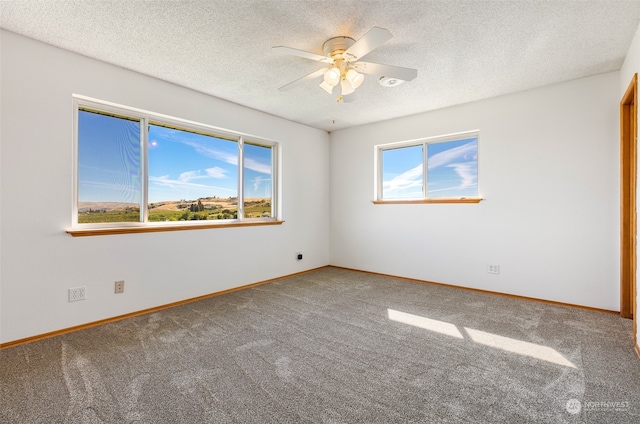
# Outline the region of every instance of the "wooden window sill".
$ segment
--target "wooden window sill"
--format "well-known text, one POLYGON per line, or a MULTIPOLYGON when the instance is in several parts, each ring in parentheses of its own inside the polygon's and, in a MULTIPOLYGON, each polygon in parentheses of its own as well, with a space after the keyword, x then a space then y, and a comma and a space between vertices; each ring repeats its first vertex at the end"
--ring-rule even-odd
POLYGON ((181 231, 192 230, 213 229, 237 227, 263 226, 274 225, 282 225, 284 221, 273 220, 275 221, 239 221, 228 223, 221 223, 191 224, 187 225, 183 224, 169 225, 151 225, 132 227, 114 227, 104 228, 76 229, 66 230, 67 233, 74 237, 95 236, 122 234, 149 233, 154 232, 181 231))
POLYGON ((480 203, 480 201, 485 200, 482 198, 440 198, 436 199, 427 199, 405 200, 375 200, 371 202, 376 205, 383 204, 440 204, 463 203, 480 203))

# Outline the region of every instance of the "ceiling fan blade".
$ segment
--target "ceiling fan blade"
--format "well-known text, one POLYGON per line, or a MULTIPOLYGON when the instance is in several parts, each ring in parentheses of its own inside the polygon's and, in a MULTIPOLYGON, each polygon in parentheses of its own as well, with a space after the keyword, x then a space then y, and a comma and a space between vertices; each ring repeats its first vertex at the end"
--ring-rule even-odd
POLYGON ((305 51, 283 46, 275 46, 270 49, 274 52, 281 54, 292 55, 321 62, 330 64, 333 63, 333 59, 326 56, 321 55, 305 51))
POLYGON ((327 68, 322 68, 298 79, 290 83, 283 86, 278 89, 280 91, 286 91, 296 86, 301 83, 314 79, 324 74, 327 70, 327 68))
POLYGON ((394 78, 405 81, 413 80, 417 75, 417 70, 415 69, 367 62, 357 62, 352 65, 355 70, 362 73, 394 78))
POLYGON ((358 60, 393 37, 389 30, 378 27, 374 27, 370 30, 343 53, 343 57, 347 60, 351 62, 358 60))

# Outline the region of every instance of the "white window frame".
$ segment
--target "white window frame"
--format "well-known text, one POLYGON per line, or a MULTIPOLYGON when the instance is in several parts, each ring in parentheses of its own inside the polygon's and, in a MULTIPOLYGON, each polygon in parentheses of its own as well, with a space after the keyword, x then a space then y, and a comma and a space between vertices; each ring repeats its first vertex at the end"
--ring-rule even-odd
POLYGON ((392 203, 478 203, 482 198, 479 193, 479 173, 480 163, 478 157, 478 187, 477 196, 471 197, 427 197, 427 176, 428 166, 427 161, 428 149, 428 145, 433 144, 458 140, 475 137, 479 147, 480 135, 480 130, 467 131, 443 135, 403 141, 378 145, 374 146, 374 199, 373 203, 377 204, 392 203), (383 196, 383 168, 382 156, 384 151, 415 146, 423 146, 422 157, 423 169, 422 182, 423 180, 422 197, 418 198, 401 198, 385 199, 383 196))
POLYGON ((90 235, 81 231, 107 229, 115 227, 125 229, 149 228, 178 227, 182 229, 194 229, 199 227, 226 226, 238 226, 244 223, 258 225, 279 222, 279 142, 188 120, 144 110, 74 94, 73 98, 73 170, 72 221, 70 234, 75 235, 90 235), (148 126, 150 125, 160 125, 186 131, 190 131, 208 136, 232 140, 238 143, 238 215, 237 219, 166 222, 148 222, 148 126), (140 208, 140 222, 82 223, 78 223, 78 208, 79 192, 78 153, 79 143, 78 134, 79 110, 86 110, 140 121, 141 183, 142 196, 140 208), (271 148, 271 208, 272 212, 270 217, 244 218, 244 143, 267 147, 271 148))

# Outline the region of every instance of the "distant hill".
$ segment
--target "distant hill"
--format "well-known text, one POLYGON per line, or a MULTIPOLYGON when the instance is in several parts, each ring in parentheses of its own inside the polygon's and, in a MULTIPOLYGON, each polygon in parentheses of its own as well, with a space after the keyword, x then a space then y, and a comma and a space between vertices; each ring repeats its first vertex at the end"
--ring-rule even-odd
MULTIPOLYGON (((194 200, 164 201, 154 202, 150 204, 150 209, 161 210, 181 210, 187 208, 192 204, 200 200, 206 209, 237 209, 237 197, 226 198, 208 197, 194 200)), ((78 212, 101 211, 106 211, 132 209, 136 209, 140 206, 136 203, 118 202, 78 202, 78 212)), ((245 198, 245 204, 247 207, 261 204, 269 199, 261 198, 245 198)))
POLYGON ((103 210, 107 211, 114 210, 123 210, 129 208, 139 208, 139 204, 135 203, 117 202, 78 202, 78 211, 83 212, 103 210))

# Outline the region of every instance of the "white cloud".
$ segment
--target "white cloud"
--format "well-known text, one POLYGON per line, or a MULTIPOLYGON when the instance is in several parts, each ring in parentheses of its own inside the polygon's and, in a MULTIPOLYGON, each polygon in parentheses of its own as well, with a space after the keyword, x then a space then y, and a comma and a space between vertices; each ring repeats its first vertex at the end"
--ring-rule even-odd
POLYGON ((245 167, 254 171, 265 174, 270 175, 271 175, 271 166, 272 165, 268 164, 261 163, 251 158, 246 158, 245 156, 244 165, 245 167))
POLYGON ((476 184, 477 172, 476 162, 466 162, 464 163, 455 163, 447 165, 447 167, 453 168, 456 173, 460 176, 460 184, 457 188, 461 189, 465 188, 470 187, 476 184))
POLYGON ((226 172, 228 171, 220 167, 212 167, 214 168, 209 168, 205 169, 205 171, 209 177, 218 179, 222 179, 227 178, 226 172))
POLYGON ((206 157, 222 161, 229 164, 237 166, 238 164, 238 158, 237 151, 231 152, 226 152, 212 147, 208 145, 203 144, 189 140, 181 139, 174 139, 183 144, 187 145, 191 147, 198 153, 206 157))
MULTIPOLYGON (((181 174, 178 180, 170 179, 168 175, 157 177, 149 176, 149 182, 157 184, 157 185, 169 187, 173 189, 180 190, 195 188, 215 189, 228 191, 235 192, 235 189, 232 189, 191 182, 191 181, 188 177, 184 178, 182 177, 189 173, 188 172, 181 174)), ((207 178, 205 176, 199 178, 207 178)))
POLYGON ((394 177, 393 179, 383 182, 383 188, 386 193, 404 191, 422 186, 423 166, 421 164, 394 177))
POLYGON ((448 166, 460 161, 469 161, 469 159, 477 159, 477 141, 473 141, 468 143, 436 154, 428 158, 428 168, 431 169, 442 166, 448 166))
POLYGON ((254 191, 257 191, 262 181, 262 177, 258 176, 253 180, 253 187, 254 191))
POLYGON ((178 180, 182 181, 183 182, 189 182, 192 180, 206 178, 206 176, 202 175, 201 174, 199 170, 195 171, 188 171, 182 172, 178 178, 178 180))

